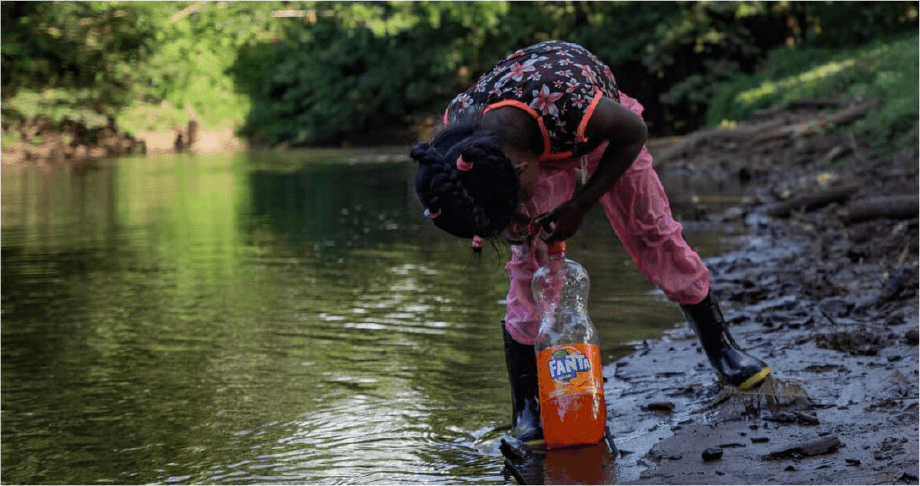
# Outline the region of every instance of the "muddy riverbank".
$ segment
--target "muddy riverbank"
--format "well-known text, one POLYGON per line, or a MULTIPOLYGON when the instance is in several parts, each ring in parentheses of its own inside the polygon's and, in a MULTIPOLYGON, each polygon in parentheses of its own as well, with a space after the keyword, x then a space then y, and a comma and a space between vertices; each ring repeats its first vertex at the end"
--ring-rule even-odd
POLYGON ((637 343, 637 352, 605 367, 609 424, 622 454, 617 463, 619 482, 638 484, 918 484, 918 224, 916 200, 918 189, 918 150, 913 146, 893 155, 875 156, 862 149, 858 137, 844 133, 810 133, 783 129, 827 116, 827 112, 775 112, 787 121, 774 124, 774 137, 745 125, 749 135, 718 133, 657 148, 659 171, 708 172, 746 180, 751 194, 744 204, 710 215, 702 205, 698 221, 685 221, 685 232, 706 225, 734 226, 747 232, 735 239, 736 250, 708 260, 714 286, 737 342, 772 365, 774 379, 750 393, 720 386, 694 336, 682 325, 660 340, 637 343))
POLYGON ((144 131, 134 134, 119 131, 112 121, 108 125, 89 129, 82 124, 74 123, 62 127, 54 127, 49 119, 42 117, 3 127, 3 138, 17 141, 3 143, 2 156, 4 165, 73 163, 78 164, 91 163, 98 159, 139 154, 153 155, 166 153, 185 152, 195 154, 236 152, 248 149, 248 144, 237 136, 232 128, 209 129, 201 128, 195 120, 180 129, 161 131, 144 131))

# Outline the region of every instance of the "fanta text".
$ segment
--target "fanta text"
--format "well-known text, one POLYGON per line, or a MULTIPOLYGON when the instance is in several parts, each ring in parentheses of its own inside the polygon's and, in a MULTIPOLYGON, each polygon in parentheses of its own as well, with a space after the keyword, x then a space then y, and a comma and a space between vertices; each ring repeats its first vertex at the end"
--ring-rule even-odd
POLYGON ((577 373, 589 371, 591 368, 589 360, 584 354, 578 353, 575 353, 560 357, 554 357, 548 361, 548 365, 551 378, 557 381, 568 382, 577 375, 577 373))

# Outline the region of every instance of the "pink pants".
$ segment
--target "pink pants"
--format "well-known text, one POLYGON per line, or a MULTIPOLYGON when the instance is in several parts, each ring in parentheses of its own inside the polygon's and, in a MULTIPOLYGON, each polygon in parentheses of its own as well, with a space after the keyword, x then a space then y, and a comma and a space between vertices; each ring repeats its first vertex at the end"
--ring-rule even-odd
MULTIPOLYGON (((615 232, 643 275, 662 290, 670 300, 683 304, 697 304, 707 296, 710 287, 709 272, 696 252, 688 246, 681 234, 682 226, 673 219, 666 194, 652 165, 652 158, 644 146, 636 160, 609 192, 602 196, 600 202, 615 232)), ((512 246, 512 259, 506 265, 510 280, 505 321, 506 329, 515 340, 524 344, 534 344, 539 328, 539 310, 534 301, 531 288, 531 277, 547 257, 546 245, 538 238, 533 238, 529 244, 512 246)), ((581 167, 581 157, 542 164, 537 191, 526 204, 530 215, 544 214, 570 199, 576 186, 576 170, 581 167)), ((588 173, 593 173, 607 145, 605 141, 601 146, 587 156, 588 173)), ((622 104, 640 116, 644 108, 637 101, 621 93, 622 104)))

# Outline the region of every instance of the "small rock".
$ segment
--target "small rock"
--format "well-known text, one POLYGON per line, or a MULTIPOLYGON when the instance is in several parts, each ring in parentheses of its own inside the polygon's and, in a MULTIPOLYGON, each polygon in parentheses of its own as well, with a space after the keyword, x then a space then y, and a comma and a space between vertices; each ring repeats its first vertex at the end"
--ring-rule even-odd
POLYGON ((723 455, 723 449, 717 447, 707 449, 702 452, 702 459, 705 461, 709 461, 721 459, 723 455))
POLYGON ((918 344, 920 341, 920 333, 918 333, 918 328, 913 328, 908 330, 905 334, 905 340, 910 344, 918 344))
POLYGON ((769 442, 769 438, 767 437, 751 437, 751 442, 754 443, 764 443, 769 442))
POLYGON ((909 293, 913 290, 912 294, 916 294, 916 290, 918 277, 917 270, 907 266, 894 270, 882 285, 881 294, 878 302, 883 303, 897 298, 903 293, 909 293))
POLYGON ((847 316, 852 308, 852 304, 840 298, 830 298, 821 302, 818 307, 820 311, 832 317, 843 317, 847 316))
POLYGON ((671 412, 675 407, 674 403, 670 402, 651 402, 646 405, 646 408, 651 411, 660 411, 671 412))
POLYGON ((845 460, 847 465, 850 466, 857 466, 861 465, 861 461, 858 459, 852 458, 848 458, 846 459, 845 460))
POLYGON ((808 425, 815 425, 820 423, 818 418, 814 415, 806 412, 799 411, 795 412, 789 411, 781 411, 773 415, 764 417, 764 420, 779 423, 798 423, 808 425))

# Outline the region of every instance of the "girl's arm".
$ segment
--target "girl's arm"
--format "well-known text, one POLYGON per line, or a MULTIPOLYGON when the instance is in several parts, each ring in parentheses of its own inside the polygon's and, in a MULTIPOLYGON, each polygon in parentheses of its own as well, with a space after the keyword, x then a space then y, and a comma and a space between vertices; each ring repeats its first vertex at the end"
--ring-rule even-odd
POLYGON ((647 140, 647 127, 641 118, 627 108, 606 97, 601 99, 586 127, 585 135, 589 138, 597 138, 608 140, 609 144, 604 153, 597 168, 582 188, 568 201, 537 220, 549 234, 543 237, 546 242, 566 240, 576 232, 588 210, 596 204, 603 194, 610 190, 635 160, 647 140))

